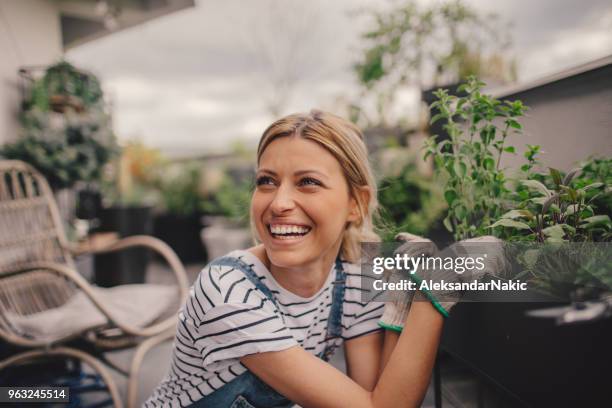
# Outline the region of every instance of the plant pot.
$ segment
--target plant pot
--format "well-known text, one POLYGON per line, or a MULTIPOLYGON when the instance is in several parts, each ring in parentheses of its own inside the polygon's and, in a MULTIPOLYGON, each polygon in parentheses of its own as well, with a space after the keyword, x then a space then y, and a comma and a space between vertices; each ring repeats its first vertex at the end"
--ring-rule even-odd
POLYGON ((196 262, 207 262, 207 253, 206 248, 201 245, 200 238, 200 232, 202 228, 201 217, 199 214, 181 215, 167 213, 155 216, 154 227, 154 236, 167 243, 177 254, 183 263, 196 262))
POLYGON ((252 237, 249 228, 241 227, 236 225, 230 219, 220 216, 208 216, 203 218, 205 226, 201 232, 201 240, 207 251, 209 259, 211 260, 224 255, 232 250, 241 249, 245 249, 252 245, 252 237))
POLYGON ((556 326, 553 320, 538 319, 525 315, 527 311, 551 306, 550 303, 516 303, 463 303, 456 306, 445 325, 441 344, 442 348, 477 374, 483 380, 498 390, 499 394, 523 401, 526 406, 541 407, 545 406, 566 407, 609 405, 609 371, 612 366, 612 323, 610 319, 574 325, 556 326))
POLYGON ((81 99, 75 96, 71 95, 60 94, 56 94, 49 97, 49 104, 54 112, 60 113, 64 113, 69 110, 73 110, 80 113, 84 111, 84 107, 81 99))
MULTIPOLYGON (((108 287, 123 284, 144 283, 146 271, 150 257, 150 250, 140 247, 135 247, 108 254, 96 255, 94 262, 95 276, 94 280, 99 286, 108 287)), ((100 213, 100 226, 98 231, 113 231, 118 233, 121 238, 136 235, 151 235, 153 231, 153 222, 151 212, 152 208, 143 206, 119 206, 103 209, 100 213)))

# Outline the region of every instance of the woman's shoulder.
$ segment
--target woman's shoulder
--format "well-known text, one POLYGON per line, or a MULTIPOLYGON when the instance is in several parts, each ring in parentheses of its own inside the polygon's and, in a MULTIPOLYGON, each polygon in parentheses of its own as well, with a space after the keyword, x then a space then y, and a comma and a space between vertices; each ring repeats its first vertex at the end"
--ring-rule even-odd
POLYGON ((199 294, 207 299, 211 304, 216 305, 224 303, 246 303, 259 302, 256 284, 253 279, 261 279, 262 275, 256 257, 249 251, 240 249, 231 251, 224 255, 210 261, 200 272, 194 286, 194 292, 196 296, 199 294))

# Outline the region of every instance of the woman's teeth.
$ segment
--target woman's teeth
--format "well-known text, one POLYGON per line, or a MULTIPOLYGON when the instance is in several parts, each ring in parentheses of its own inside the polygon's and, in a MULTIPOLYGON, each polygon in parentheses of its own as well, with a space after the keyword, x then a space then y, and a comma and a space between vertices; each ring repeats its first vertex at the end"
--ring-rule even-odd
POLYGON ((272 235, 276 238, 289 238, 303 236, 307 234, 310 230, 310 228, 301 226, 293 225, 270 225, 269 228, 272 235))

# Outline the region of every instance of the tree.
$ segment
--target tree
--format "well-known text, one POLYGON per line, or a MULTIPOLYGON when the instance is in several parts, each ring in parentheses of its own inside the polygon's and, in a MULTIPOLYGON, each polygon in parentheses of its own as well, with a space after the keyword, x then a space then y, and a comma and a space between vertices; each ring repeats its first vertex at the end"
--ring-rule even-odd
MULTIPOLYGON (((421 89, 460 81, 471 75, 487 79, 491 82, 514 80, 516 76, 513 62, 501 56, 501 50, 507 50, 511 43, 508 35, 496 15, 481 15, 474 9, 457 0, 432 5, 420 6, 414 0, 406 0, 384 11, 371 12, 374 22, 373 28, 362 35, 367 45, 354 69, 363 88, 362 95, 373 95, 376 99, 377 120, 369 120, 369 125, 376 124, 388 125, 385 111, 393 102, 398 89, 408 86, 415 86, 421 89)), ((360 105, 355 105, 357 117, 361 113, 360 105)))

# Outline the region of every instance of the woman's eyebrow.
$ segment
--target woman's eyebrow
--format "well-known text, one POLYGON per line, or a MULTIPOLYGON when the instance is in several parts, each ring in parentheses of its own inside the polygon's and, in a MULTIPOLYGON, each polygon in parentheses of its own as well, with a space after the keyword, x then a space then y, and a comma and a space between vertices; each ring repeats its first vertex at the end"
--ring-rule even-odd
MULTIPOLYGON (((306 169, 302 170, 299 170, 292 174, 295 176, 301 176, 305 174, 316 174, 324 178, 328 178, 326 174, 317 170, 311 169, 306 169)), ((268 174, 275 177, 279 175, 273 170, 272 170, 264 168, 263 169, 259 169, 257 170, 257 174, 264 173, 264 174, 268 174)))
POLYGON ((256 173, 266 173, 275 176, 277 176, 277 173, 271 170, 264 168, 259 168, 256 173))
POLYGON ((324 178, 327 178, 327 175, 319 171, 312 169, 306 169, 304 170, 300 170, 295 172, 294 175, 297 176, 298 176, 309 173, 314 173, 324 178))

